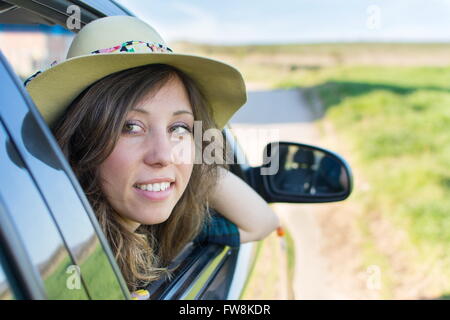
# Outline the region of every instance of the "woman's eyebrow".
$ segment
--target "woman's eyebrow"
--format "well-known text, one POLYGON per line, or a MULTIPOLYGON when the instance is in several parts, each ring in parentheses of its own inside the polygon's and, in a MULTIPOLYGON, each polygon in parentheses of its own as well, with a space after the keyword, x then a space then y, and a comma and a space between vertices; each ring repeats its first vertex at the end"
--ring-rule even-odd
POLYGON ((185 114, 183 113, 189 114, 193 116, 194 116, 192 112, 185 110, 179 110, 177 111, 176 111, 172 114, 174 115, 185 114))
MULTIPOLYGON (((183 113, 189 114, 193 116, 194 116, 192 112, 185 110, 179 110, 177 111, 176 111, 172 114, 174 115, 185 114, 183 113)), ((146 115, 150 114, 147 110, 139 108, 134 108, 130 111, 135 111, 141 113, 148 114, 146 115)))

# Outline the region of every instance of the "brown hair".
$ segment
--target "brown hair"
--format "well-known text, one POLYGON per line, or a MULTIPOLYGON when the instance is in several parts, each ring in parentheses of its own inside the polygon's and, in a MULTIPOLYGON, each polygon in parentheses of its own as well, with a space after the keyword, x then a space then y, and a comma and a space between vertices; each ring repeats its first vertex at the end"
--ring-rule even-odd
MULTIPOLYGON (((182 248, 198 234, 207 216, 207 204, 210 191, 217 181, 217 164, 194 164, 193 171, 186 189, 167 220, 163 223, 155 225, 141 225, 134 233, 127 230, 123 225, 101 190, 98 167, 112 152, 121 134, 127 113, 130 110, 149 94, 155 94, 171 77, 178 76, 186 88, 192 108, 195 120, 202 120, 202 137, 205 130, 216 127, 212 117, 212 112, 193 80, 175 68, 167 65, 155 64, 128 69, 107 76, 91 85, 74 100, 52 129, 57 140, 75 173, 89 200, 112 249, 119 266, 131 291, 166 274, 171 274, 165 266, 180 252, 182 248)), ((196 152, 202 152, 205 143, 202 138, 201 145, 196 145, 196 152)))

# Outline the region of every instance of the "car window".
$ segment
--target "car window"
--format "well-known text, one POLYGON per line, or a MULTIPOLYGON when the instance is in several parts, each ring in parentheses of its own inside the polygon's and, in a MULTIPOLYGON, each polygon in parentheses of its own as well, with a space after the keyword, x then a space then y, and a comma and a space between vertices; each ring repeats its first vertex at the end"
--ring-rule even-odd
POLYGON ((45 292, 49 299, 88 299, 86 291, 80 279, 76 279, 77 274, 73 280, 74 285, 71 287, 69 270, 74 264, 68 252, 41 196, 35 186, 22 160, 3 127, 0 127, 0 156, 2 163, 0 170, 0 195, 3 200, 7 214, 22 242, 35 269, 29 272, 36 272, 40 275, 45 292))

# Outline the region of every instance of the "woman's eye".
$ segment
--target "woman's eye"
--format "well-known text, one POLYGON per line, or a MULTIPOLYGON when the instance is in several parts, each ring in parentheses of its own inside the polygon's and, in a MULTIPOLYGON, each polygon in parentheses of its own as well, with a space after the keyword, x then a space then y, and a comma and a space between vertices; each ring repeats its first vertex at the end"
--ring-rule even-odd
POLYGON ((172 127, 172 128, 171 132, 177 135, 181 135, 190 134, 192 131, 189 126, 185 125, 176 125, 172 127))
POLYGON ((123 128, 123 131, 124 133, 135 134, 139 133, 143 131, 143 128, 139 125, 135 123, 128 122, 127 124, 126 122, 123 128))

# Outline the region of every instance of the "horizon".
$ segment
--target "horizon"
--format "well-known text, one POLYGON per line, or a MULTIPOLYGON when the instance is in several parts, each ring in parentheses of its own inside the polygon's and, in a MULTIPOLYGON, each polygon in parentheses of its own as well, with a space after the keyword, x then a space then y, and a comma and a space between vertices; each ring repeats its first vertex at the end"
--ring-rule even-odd
POLYGON ((185 43, 194 45, 217 46, 233 47, 244 46, 279 46, 302 45, 323 45, 356 44, 364 44, 383 45, 383 44, 394 45, 450 45, 450 40, 438 42, 426 41, 421 42, 419 41, 415 42, 411 41, 374 41, 370 40, 364 41, 344 41, 304 42, 288 42, 278 43, 274 42, 260 43, 223 43, 225 44, 216 43, 200 42, 185 40, 175 40, 171 43, 185 43))

